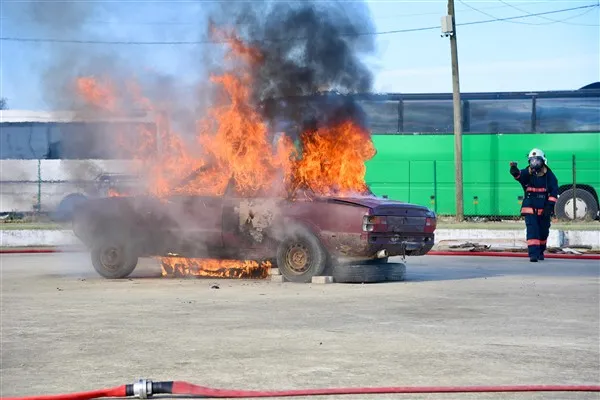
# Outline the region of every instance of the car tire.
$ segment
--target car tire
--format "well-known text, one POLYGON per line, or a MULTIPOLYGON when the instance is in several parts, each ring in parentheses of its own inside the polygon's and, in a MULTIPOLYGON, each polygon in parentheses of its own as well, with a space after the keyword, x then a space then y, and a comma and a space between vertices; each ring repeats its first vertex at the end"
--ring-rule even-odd
POLYGON ((389 263, 385 264, 386 272, 386 280, 393 282, 404 281, 406 277, 406 265, 403 263, 389 263))
POLYGON ((328 255, 318 238, 305 228, 301 227, 293 228, 286 238, 279 243, 277 250, 277 265, 281 274, 287 281, 299 283, 306 283, 311 282, 313 277, 322 275, 328 263, 328 255))
POLYGON ((101 276, 108 279, 122 279, 128 277, 136 268, 138 261, 138 256, 133 252, 132 246, 123 241, 113 240, 105 240, 95 245, 94 245, 91 251, 91 258, 92 264, 97 273, 101 276))
MULTIPOLYGON (((598 213, 598 203, 593 194, 583 189, 576 188, 575 193, 576 205, 583 208, 583 211, 577 209, 577 216, 581 212, 585 213, 581 219, 587 219, 592 220, 596 218, 598 213)), ((555 207, 555 213, 558 219, 572 221, 573 219, 572 203, 573 199, 573 189, 568 189, 559 195, 555 207)))
POLYGON ((382 258, 378 258, 365 260, 364 262, 361 262, 361 264, 370 265, 374 265, 387 264, 389 260, 389 257, 384 257, 382 258))
POLYGON ((339 283, 375 283, 387 281, 387 268, 389 264, 359 264, 357 265, 335 265, 332 273, 334 282, 339 283))

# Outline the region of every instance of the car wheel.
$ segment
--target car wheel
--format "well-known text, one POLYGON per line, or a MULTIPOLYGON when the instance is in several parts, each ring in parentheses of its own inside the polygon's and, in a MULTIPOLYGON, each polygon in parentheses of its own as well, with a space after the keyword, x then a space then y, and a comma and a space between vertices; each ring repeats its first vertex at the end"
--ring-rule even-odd
POLYGON ((332 275, 334 282, 341 283, 375 283, 387 281, 387 275, 386 271, 389 264, 360 264, 358 265, 338 265, 334 266, 332 275))
POLYGON ((406 277, 406 265, 403 263, 389 263, 385 265, 386 269, 386 280, 389 281, 396 282, 400 281, 404 281, 406 277))
POLYGON ((558 197, 555 207, 555 211, 557 218, 562 220, 587 219, 595 219, 598 213, 598 203, 593 195, 589 192, 583 189, 575 189, 575 195, 576 215, 573 215, 573 189, 568 189, 558 197))
POLYGON ((120 279, 125 278, 131 274, 137 266, 138 258, 132 250, 130 245, 108 240, 96 245, 92 248, 91 255, 92 264, 97 273, 103 277, 109 279, 120 279))
POLYGON ((281 274, 290 282, 306 283, 312 281, 312 277, 322 275, 326 267, 328 258, 327 253, 318 239, 318 238, 304 228, 298 228, 288 235, 279 245, 277 251, 277 265, 281 274))

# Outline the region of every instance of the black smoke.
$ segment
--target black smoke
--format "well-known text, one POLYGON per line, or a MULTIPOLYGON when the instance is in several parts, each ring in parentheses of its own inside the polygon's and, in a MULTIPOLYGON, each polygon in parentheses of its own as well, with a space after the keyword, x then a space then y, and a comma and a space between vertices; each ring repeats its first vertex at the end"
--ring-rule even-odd
POLYGON ((344 98, 339 95, 370 92, 372 88, 373 76, 364 59, 375 51, 374 35, 365 34, 375 30, 366 3, 356 2, 329 2, 304 1, 300 2, 258 2, 246 3, 233 10, 229 3, 214 20, 218 23, 221 16, 226 26, 231 21, 243 40, 249 45, 260 50, 264 57, 263 62, 253 70, 254 83, 253 91, 255 104, 261 104, 264 117, 268 120, 283 120, 298 130, 334 123, 350 118, 363 125, 365 121, 363 110, 350 98, 344 98))

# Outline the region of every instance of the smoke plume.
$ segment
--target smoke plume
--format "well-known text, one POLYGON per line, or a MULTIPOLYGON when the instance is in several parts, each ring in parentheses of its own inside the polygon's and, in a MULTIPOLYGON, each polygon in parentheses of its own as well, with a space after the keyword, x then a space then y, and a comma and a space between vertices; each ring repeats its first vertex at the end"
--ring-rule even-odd
POLYGON ((332 96, 316 96, 313 101, 300 101, 299 97, 325 92, 354 93, 371 91, 373 75, 363 60, 376 49, 373 36, 364 34, 374 30, 367 5, 360 2, 320 2, 314 1, 292 2, 268 2, 237 3, 237 9, 228 2, 218 14, 212 16, 217 25, 232 26, 251 48, 259 49, 263 56, 262 61, 253 71, 253 95, 256 104, 261 104, 264 116, 268 120, 282 120, 294 125, 300 130, 320 124, 328 124, 350 119, 364 124, 364 117, 360 108, 353 101, 332 96))
MULTIPOLYGON (((141 8, 134 5, 94 2, 67 2, 34 0, 12 4, 4 9, 9 18, 16 17, 25 36, 55 39, 71 39, 95 41, 149 41, 190 40, 210 42, 209 26, 213 23, 218 27, 230 28, 247 44, 261 52, 263 59, 252 71, 254 101, 266 119, 282 121, 300 128, 307 123, 327 123, 332 119, 352 117, 358 121, 362 118, 359 106, 331 97, 316 97, 314 102, 293 102, 293 98, 329 91, 344 93, 367 92, 371 90, 373 77, 363 59, 375 51, 374 36, 364 34, 375 30, 367 6, 364 2, 318 1, 284 2, 276 1, 178 3, 170 7, 151 3, 141 8), (168 19, 171 14, 180 21, 169 24, 142 24, 160 18, 168 19), (197 15, 198 25, 188 25, 197 15)), ((118 86, 124 86, 133 76, 143 87, 145 96, 168 111, 177 127, 183 132, 189 131, 208 105, 213 92, 208 82, 210 74, 221 72, 224 63, 222 47, 207 42, 196 46, 115 45, 77 43, 41 43, 36 50, 45 55, 37 64, 40 86, 44 100, 52 109, 70 109, 83 107, 74 89, 74 82, 78 76, 109 77, 118 86), (164 60, 171 60, 166 68, 164 60)), ((136 108, 136 103, 130 99, 121 106, 136 108)))

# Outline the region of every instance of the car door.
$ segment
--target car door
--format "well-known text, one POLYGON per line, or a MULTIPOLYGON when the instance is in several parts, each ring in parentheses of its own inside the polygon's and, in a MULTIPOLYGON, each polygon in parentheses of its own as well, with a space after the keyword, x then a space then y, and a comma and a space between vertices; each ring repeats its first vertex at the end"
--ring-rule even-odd
POLYGON ((194 253, 202 253, 206 250, 211 250, 215 248, 219 248, 223 246, 222 234, 222 215, 223 201, 222 197, 214 196, 205 196, 183 195, 168 198, 166 206, 167 208, 168 221, 161 229, 169 231, 170 240, 173 244, 172 247, 181 251, 191 251, 194 253))
POLYGON ((263 196, 256 196, 250 197, 244 194, 237 193, 232 185, 227 191, 223 203, 223 243, 225 247, 241 249, 258 249, 263 247, 266 243, 267 233, 276 217, 278 211, 280 199, 263 196))

